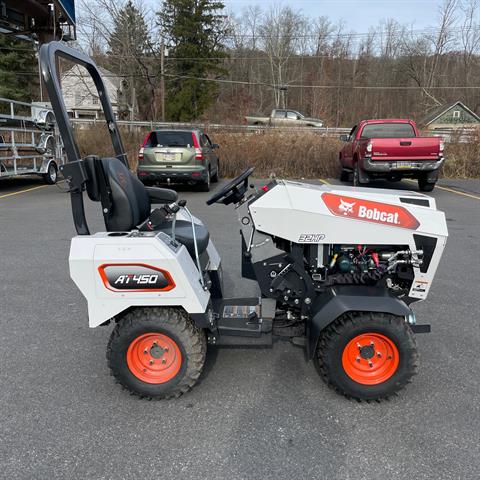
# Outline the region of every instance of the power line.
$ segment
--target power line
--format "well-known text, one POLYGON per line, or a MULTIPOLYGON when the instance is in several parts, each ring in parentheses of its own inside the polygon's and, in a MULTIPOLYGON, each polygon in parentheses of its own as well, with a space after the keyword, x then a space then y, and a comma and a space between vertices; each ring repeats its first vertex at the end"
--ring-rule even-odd
MULTIPOLYGON (((234 80, 192 76, 186 75, 169 74, 165 73, 164 77, 182 80, 194 80, 208 82, 212 82, 224 84, 233 84, 251 86, 262 86, 275 89, 285 87, 292 88, 315 89, 343 89, 366 90, 419 90, 466 89, 470 90, 475 89, 480 89, 480 86, 399 86, 373 85, 369 86, 353 85, 316 85, 294 84, 278 85, 266 82, 253 82, 238 80, 234 80)), ((138 74, 102 74, 102 77, 109 78, 143 78, 147 77, 154 78, 162 76, 150 74, 146 75, 138 74)), ((18 75, 26 75, 37 76, 36 72, 9 72, 18 75)), ((63 76, 81 79, 84 78, 77 75, 70 75, 68 73, 63 76)))

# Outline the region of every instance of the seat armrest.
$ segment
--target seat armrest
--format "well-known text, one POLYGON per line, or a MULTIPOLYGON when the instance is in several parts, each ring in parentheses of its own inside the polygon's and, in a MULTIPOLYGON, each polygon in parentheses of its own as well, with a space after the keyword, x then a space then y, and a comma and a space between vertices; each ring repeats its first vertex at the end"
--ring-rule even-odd
POLYGON ((160 188, 156 187, 146 187, 146 190, 149 196, 150 200, 152 204, 167 204, 172 203, 177 201, 178 195, 176 191, 169 189, 160 188))

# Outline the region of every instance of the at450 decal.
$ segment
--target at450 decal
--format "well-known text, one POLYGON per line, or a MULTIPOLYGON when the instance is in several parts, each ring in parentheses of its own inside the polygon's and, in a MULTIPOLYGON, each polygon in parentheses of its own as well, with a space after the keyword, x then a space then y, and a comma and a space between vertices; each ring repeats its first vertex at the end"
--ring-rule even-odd
POLYGON ((322 198, 325 204, 333 215, 387 225, 415 230, 419 225, 418 221, 408 210, 401 206, 394 205, 340 195, 326 192, 322 194, 322 198))
POLYGON ((103 264, 98 269, 99 273, 106 288, 113 291, 139 291, 143 292, 168 291, 174 288, 175 284, 168 271, 144 264, 103 264))

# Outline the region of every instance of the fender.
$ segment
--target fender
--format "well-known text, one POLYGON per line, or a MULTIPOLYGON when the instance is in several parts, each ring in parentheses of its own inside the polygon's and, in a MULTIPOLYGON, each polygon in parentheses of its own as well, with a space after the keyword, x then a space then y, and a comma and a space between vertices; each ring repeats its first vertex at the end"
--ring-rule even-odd
POLYGON ((343 314, 350 311, 358 311, 379 312, 388 313, 399 316, 406 317, 413 314, 410 308, 402 301, 390 294, 388 289, 384 288, 364 286, 351 286, 344 285, 333 287, 318 297, 314 302, 311 309, 312 314, 312 318, 308 326, 307 355, 309 359, 313 358, 321 332, 325 328, 336 319, 343 314))

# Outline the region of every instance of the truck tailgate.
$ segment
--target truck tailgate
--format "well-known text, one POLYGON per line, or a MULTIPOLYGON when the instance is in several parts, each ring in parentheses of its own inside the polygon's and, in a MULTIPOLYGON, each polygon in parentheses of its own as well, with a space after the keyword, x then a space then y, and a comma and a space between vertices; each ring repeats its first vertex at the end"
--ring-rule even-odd
POLYGON ((384 161, 393 160, 391 161, 402 160, 430 160, 438 158, 440 153, 440 143, 441 139, 437 137, 415 137, 413 138, 373 138, 368 141, 372 144, 372 160, 384 161))

